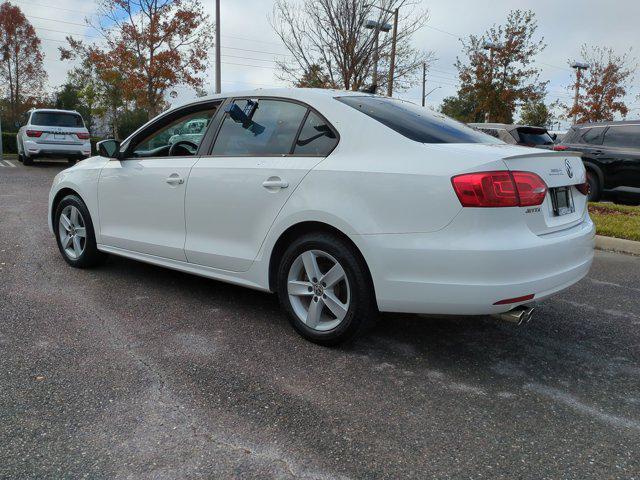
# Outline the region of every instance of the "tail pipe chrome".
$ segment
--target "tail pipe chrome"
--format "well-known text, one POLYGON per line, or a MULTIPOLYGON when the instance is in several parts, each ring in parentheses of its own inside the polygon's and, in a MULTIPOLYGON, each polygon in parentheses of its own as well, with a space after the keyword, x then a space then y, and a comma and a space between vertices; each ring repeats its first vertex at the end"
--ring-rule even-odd
POLYGON ((522 325, 528 323, 531 319, 532 315, 534 311, 534 308, 526 305, 521 305, 509 311, 502 313, 493 315, 494 318, 511 323, 517 325, 522 325))

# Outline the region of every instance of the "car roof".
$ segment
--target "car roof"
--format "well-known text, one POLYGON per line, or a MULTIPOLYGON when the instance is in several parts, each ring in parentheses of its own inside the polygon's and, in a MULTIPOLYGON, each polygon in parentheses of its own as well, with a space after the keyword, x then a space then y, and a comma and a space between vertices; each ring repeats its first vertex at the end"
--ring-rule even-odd
POLYGON ((469 123, 470 126, 477 128, 479 128, 506 129, 504 130, 511 131, 520 128, 546 129, 545 127, 533 126, 529 125, 517 124, 493 123, 469 123))
POLYGON ((76 114, 80 115, 78 114, 80 113, 74 110, 66 110, 47 108, 34 108, 29 111, 33 113, 37 112, 41 112, 62 113, 69 113, 76 114))
POLYGON ((611 121, 596 122, 577 124, 572 126, 572 128, 580 129, 584 128, 601 127, 609 126, 630 125, 640 125, 640 119, 635 120, 611 121))

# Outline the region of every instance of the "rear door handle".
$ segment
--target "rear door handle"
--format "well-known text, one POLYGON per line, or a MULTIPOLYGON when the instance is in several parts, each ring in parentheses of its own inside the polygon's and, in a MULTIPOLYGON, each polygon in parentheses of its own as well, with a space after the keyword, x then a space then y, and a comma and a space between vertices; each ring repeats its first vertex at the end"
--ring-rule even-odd
POLYGON ((289 185, 287 181, 285 181, 278 177, 270 177, 262 183, 262 186, 268 189, 283 189, 288 187, 289 185))
POLYGON ((166 183, 167 183, 171 185, 179 185, 184 184, 184 179, 177 174, 174 173, 168 177, 167 176, 166 183))

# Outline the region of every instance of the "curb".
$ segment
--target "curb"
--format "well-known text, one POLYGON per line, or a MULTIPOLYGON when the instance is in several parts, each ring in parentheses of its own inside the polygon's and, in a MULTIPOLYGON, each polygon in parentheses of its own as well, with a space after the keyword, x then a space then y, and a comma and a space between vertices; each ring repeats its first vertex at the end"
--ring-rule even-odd
POLYGON ((640 242, 624 239, 596 235, 596 248, 600 250, 611 251, 640 256, 640 242))

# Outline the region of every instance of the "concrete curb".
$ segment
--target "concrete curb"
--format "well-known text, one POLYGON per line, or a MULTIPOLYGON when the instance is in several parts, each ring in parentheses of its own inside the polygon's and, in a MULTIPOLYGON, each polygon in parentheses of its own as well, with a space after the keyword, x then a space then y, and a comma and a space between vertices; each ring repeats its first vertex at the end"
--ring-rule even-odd
POLYGON ((624 239, 596 235, 596 248, 602 250, 617 252, 640 256, 640 242, 624 239))

